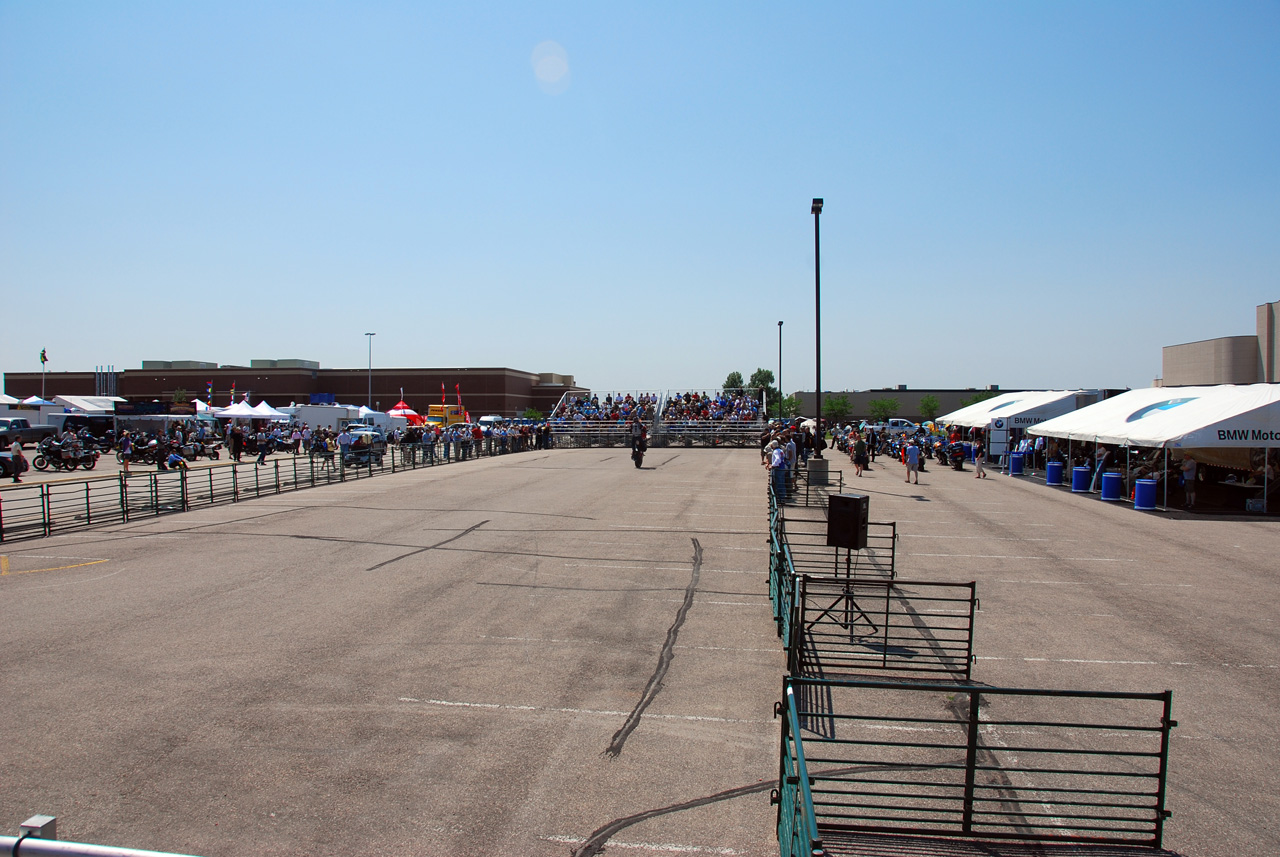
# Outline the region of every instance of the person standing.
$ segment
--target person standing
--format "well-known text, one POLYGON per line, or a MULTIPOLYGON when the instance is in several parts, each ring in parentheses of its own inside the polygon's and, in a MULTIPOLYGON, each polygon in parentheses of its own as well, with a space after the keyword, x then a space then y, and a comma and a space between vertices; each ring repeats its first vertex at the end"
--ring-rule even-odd
POLYGON ((907 473, 905 481, 908 483, 912 482, 912 474, 915 474, 915 478, 914 483, 918 485, 919 460, 920 450, 913 439, 905 448, 904 451, 907 473))
POLYGON ((339 453, 339 464, 345 466, 350 450, 353 438, 345 426, 337 437, 337 441, 339 453))
POLYGON ((853 460, 856 476, 861 477, 867 464, 867 443, 862 439, 861 435, 856 435, 856 440, 853 447, 853 460))
POLYGON ((1184 502, 1184 509, 1189 510, 1193 509, 1195 502, 1197 467, 1197 461, 1189 453, 1184 455, 1181 467, 1185 495, 1184 502))
POLYGON ((787 465, 785 452, 777 441, 771 441, 766 449, 767 457, 767 465, 769 469, 772 486, 776 501, 780 504, 786 501, 786 477, 787 465))
POLYGON ((272 440, 271 435, 264 429, 259 430, 256 436, 258 451, 258 458, 255 466, 265 464, 266 457, 272 446, 272 440))
POLYGON ((983 466, 984 462, 984 453, 982 443, 980 439, 975 438, 973 445, 973 456, 975 467, 975 478, 987 478, 983 466))
POLYGON ((9 450, 11 457, 10 465, 12 470, 12 481, 15 483, 21 483, 20 475, 27 467, 27 463, 23 451, 22 443, 20 439, 15 439, 10 445, 9 450))
POLYGON ((130 432, 127 429, 122 431, 119 445, 120 449, 120 458, 122 466, 122 472, 127 476, 129 472, 130 461, 132 456, 133 442, 130 432))

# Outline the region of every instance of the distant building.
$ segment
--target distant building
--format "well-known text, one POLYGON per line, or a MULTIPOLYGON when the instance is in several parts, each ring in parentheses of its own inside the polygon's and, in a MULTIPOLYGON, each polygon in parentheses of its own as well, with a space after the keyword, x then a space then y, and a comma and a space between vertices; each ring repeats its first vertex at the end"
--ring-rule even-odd
MULTIPOLYGON (((233 384, 237 401, 249 394, 254 404, 263 399, 277 407, 292 404, 325 403, 366 404, 369 398, 370 373, 368 369, 322 369, 314 360, 252 360, 247 368, 200 361, 143 361, 142 368, 115 372, 105 379, 102 371, 45 373, 44 382, 48 395, 96 395, 105 382, 113 382, 115 394, 132 401, 172 400, 180 390, 188 398, 207 399, 208 384, 213 384, 213 403, 222 406, 229 404, 233 384)), ((549 414, 563 394, 585 392, 570 375, 528 372, 506 368, 373 368, 372 373, 372 406, 385 412, 403 398, 413 408, 424 412, 429 404, 456 403, 459 395, 474 419, 484 415, 517 416, 530 407, 549 414)), ((21 399, 41 392, 41 372, 4 373, 4 392, 21 399)))
MULTIPOLYGON (((950 413, 964 406, 966 402, 983 393, 994 395, 1004 392, 1020 392, 1020 390, 1003 390, 997 385, 989 385, 981 390, 976 388, 958 389, 910 389, 905 385, 900 385, 895 388, 855 391, 823 391, 824 410, 831 397, 844 396, 849 400, 851 407, 850 419, 855 420, 869 419, 871 414, 870 401, 882 399, 895 399, 900 407, 895 416, 917 422, 922 421, 921 400, 926 396, 932 396, 938 400, 938 415, 950 413)), ((815 414, 816 400, 815 392, 795 392, 801 403, 801 414, 811 417, 815 414)))
POLYGON ((1256 307, 1256 334, 1223 337, 1164 347, 1162 351, 1162 377, 1156 380, 1153 386, 1172 386, 1271 383, 1280 382, 1277 372, 1276 345, 1277 313, 1280 309, 1280 302, 1270 302, 1256 307))

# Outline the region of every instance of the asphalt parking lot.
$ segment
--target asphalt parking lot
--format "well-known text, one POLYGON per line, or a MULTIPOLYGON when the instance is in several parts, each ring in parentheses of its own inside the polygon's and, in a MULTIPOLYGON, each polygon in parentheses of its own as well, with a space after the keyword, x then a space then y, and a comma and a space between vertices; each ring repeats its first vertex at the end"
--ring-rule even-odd
MULTIPOLYGON (((3 547, 4 651, 0 673, 7 765, 0 783, 0 826, 7 832, 32 813, 58 815, 61 838, 204 855, 345 853, 562 855, 610 853, 776 854, 769 791, 777 770, 777 723, 772 716, 785 661, 770 618, 763 474, 753 450, 653 450, 638 472, 623 449, 531 453, 332 486, 3 547)), ((1280 652, 1275 624, 1277 523, 1145 513, 1026 481, 928 469, 917 488, 882 461, 848 487, 872 496, 872 519, 898 521, 900 576, 978 582, 975 680, 995 685, 1175 691, 1166 846, 1185 855, 1280 854, 1274 760, 1280 725, 1280 652)))

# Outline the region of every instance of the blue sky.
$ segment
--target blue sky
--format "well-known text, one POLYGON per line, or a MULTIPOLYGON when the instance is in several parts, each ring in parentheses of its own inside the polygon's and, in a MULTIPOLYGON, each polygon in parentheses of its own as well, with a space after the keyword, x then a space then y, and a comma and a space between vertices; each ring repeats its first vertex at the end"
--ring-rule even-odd
POLYGON ((43 347, 54 371, 138 367, 142 359, 192 359, 242 364, 254 358, 306 357, 331 368, 366 365, 366 331, 374 331, 374 366, 493 366, 566 373, 597 389, 715 387, 730 370, 777 369, 777 320, 784 320, 784 387, 813 387, 813 196, 822 196, 823 388, 1145 386, 1160 373, 1160 346, 1254 331, 1254 305, 1280 297, 1280 3, 1059 3, 573 4, 0 2, 0 286, 5 306, 0 371, 35 371, 43 347))

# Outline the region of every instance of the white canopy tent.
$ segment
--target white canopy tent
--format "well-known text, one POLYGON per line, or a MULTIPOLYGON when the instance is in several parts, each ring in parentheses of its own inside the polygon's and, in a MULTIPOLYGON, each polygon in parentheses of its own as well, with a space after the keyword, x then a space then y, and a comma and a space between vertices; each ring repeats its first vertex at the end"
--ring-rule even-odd
POLYGON ((957 425, 971 427, 987 426, 997 419, 1005 418, 1007 428, 1020 428, 1027 427, 1074 410, 1076 406, 1076 397, 1085 391, 1078 390, 1049 390, 1005 393, 960 409, 949 414, 937 418, 934 422, 944 425, 957 425))
POLYGON ((220 409, 215 412, 215 416, 219 419, 250 419, 261 418, 247 402, 242 401, 225 408, 220 409))
POLYGON ((1034 434, 1124 446, 1188 448, 1280 446, 1280 384, 1256 384, 1239 386, 1149 388, 1131 391, 1036 426, 1028 430, 1034 434))
POLYGON ((13 397, 0 393, 0 405, 11 405, 18 404, 19 400, 13 397))
MULTIPOLYGON (((1167 464, 1168 450, 1258 449, 1280 446, 1280 384, 1255 384, 1158 388, 1134 390, 1032 427, 1029 433, 1097 444, 1164 449, 1167 464)), ((1263 511, 1269 486, 1264 452, 1263 473, 1263 511)))
POLYGON ((288 421, 293 418, 288 414, 284 413, 273 408, 263 400, 256 406, 252 408, 255 418, 276 421, 288 421))
POLYGON ((114 396, 64 396, 60 395, 55 397, 54 401, 65 408, 90 414, 110 414, 114 413, 116 403, 126 401, 122 398, 114 396))

